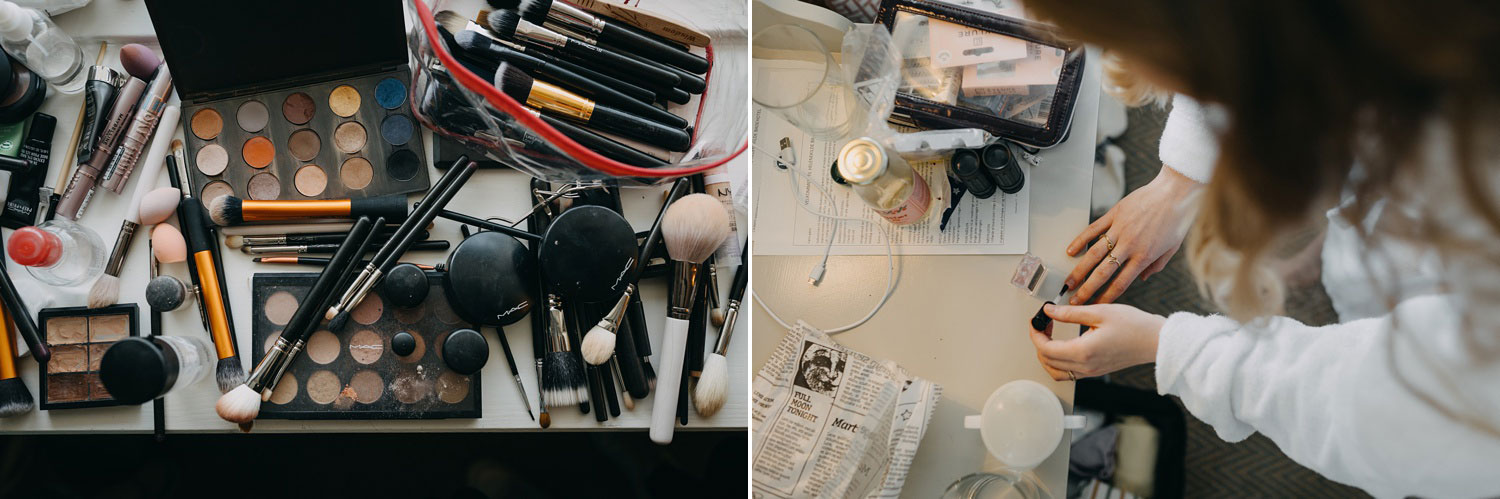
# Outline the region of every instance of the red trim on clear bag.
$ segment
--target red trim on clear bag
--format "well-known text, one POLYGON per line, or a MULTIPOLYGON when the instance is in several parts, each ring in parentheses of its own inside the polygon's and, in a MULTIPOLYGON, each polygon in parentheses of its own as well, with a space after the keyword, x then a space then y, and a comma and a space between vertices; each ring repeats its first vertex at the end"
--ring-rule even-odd
MULTIPOLYGON (((497 89, 489 82, 482 79, 457 62, 448 52, 438 36, 434 18, 428 6, 421 0, 413 0, 413 4, 423 25, 423 30, 434 53, 453 76, 466 88, 478 93, 499 110, 508 114, 525 125, 566 155, 588 167, 618 177, 672 177, 698 173, 726 164, 747 150, 748 140, 734 152, 722 159, 712 163, 689 168, 644 168, 615 161, 577 143, 527 111, 522 104, 497 89)), ((699 118, 703 111, 700 105, 699 118)))

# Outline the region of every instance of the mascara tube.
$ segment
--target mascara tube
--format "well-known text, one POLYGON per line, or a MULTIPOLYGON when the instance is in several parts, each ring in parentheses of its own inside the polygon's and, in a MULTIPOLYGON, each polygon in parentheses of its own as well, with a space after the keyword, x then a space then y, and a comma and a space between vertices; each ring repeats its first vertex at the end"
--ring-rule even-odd
POLYGON ((124 79, 120 73, 106 66, 97 65, 91 67, 89 73, 84 92, 85 102, 85 110, 84 119, 79 125, 82 129, 76 151, 76 157, 79 162, 87 162, 92 158, 100 134, 124 79))
POLYGON ((93 156, 87 161, 79 164, 56 205, 56 215, 68 220, 76 220, 86 206, 103 173, 103 168, 107 164, 114 149, 132 117, 132 110, 140 99, 146 88, 146 82, 131 76, 122 88, 114 103, 105 126, 99 135, 93 156))
POLYGON ((121 194, 154 131, 170 97, 173 85, 172 76, 167 65, 162 63, 158 68, 155 76, 142 97, 132 120, 120 140, 119 150, 105 171, 104 187, 116 194, 121 194))

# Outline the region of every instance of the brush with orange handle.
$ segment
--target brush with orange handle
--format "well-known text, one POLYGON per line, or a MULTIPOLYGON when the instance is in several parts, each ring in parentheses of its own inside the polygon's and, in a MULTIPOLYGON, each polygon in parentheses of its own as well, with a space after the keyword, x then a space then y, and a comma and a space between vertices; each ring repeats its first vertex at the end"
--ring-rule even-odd
POLYGON ((246 375, 237 356, 236 349, 233 339, 232 325, 226 309, 224 290, 220 288, 219 269, 212 253, 213 243, 203 217, 203 209, 200 201, 193 197, 183 197, 178 214, 183 217, 181 221, 186 234, 190 261, 194 262, 195 284, 200 288, 201 300, 199 304, 207 318, 209 333, 214 344, 218 360, 215 378, 222 393, 244 383, 246 375))
POLYGON ((13 338, 10 334, 9 321, 8 315, 4 307, 0 307, 0 418, 14 416, 32 411, 35 405, 33 396, 23 381, 19 378, 15 363, 15 354, 13 338))
POLYGON ((246 200, 232 196, 220 196, 210 203, 208 213, 213 222, 221 226, 233 226, 249 222, 280 221, 303 218, 346 218, 355 219, 361 216, 382 217, 392 221, 404 220, 407 215, 406 196, 399 194, 360 199, 312 200, 246 200))

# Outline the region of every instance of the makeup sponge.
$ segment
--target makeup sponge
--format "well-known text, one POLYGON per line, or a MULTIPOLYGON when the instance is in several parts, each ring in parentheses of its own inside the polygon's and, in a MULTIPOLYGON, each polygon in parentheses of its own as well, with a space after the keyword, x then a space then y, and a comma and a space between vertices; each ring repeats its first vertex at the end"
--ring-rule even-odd
POLYGON ((132 76, 149 82, 161 63, 161 59, 149 48, 140 44, 127 44, 120 49, 120 61, 124 69, 132 76))
POLYGON ((182 196, 180 189, 169 187, 160 187, 146 193, 142 198, 138 210, 140 223, 150 225, 160 224, 168 219, 175 211, 182 196))
POLYGON ((154 256, 159 261, 165 263, 172 263, 185 261, 187 253, 186 243, 182 234, 175 226, 167 224, 159 224, 152 230, 151 239, 154 256))

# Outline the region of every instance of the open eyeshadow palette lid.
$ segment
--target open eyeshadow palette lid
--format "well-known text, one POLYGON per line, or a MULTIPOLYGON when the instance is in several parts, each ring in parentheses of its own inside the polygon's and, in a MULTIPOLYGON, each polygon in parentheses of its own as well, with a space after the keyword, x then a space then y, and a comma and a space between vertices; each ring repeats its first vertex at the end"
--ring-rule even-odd
MULTIPOLYGON (((351 314, 349 325, 339 335, 321 329, 309 338, 304 349, 289 366, 269 400, 261 406, 259 419, 419 419, 478 418, 482 416, 480 374, 460 375, 448 369, 441 356, 442 342, 451 332, 465 328, 478 329, 463 321, 450 307, 442 288, 445 273, 427 272, 430 288, 426 300, 416 307, 402 308, 389 303, 378 286, 351 314), (397 356, 391 347, 391 338, 404 331, 416 338, 416 349, 406 356, 397 356)), ((261 273, 253 276, 253 365, 260 362, 316 279, 316 273, 261 273)))
POLYGON ((39 376, 40 409, 47 410, 115 406, 120 405, 105 389, 99 377, 99 366, 105 351, 116 342, 125 338, 138 336, 138 306, 134 304, 119 304, 97 309, 82 307, 48 308, 37 312, 41 339, 53 348, 53 354, 39 376))
POLYGON ((261 200, 362 198, 427 190, 429 181, 418 122, 411 116, 409 84, 411 77, 405 43, 403 8, 401 0, 354 2, 327 0, 273 0, 254 2, 204 2, 192 0, 147 0, 147 5, 177 92, 184 104, 190 184, 205 204, 222 195, 261 200))

